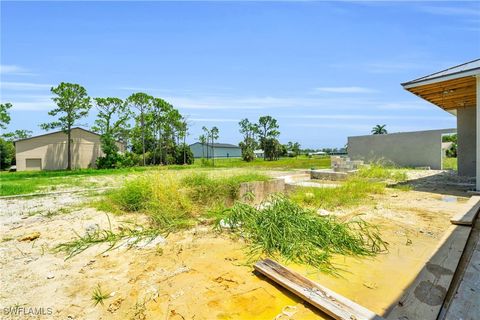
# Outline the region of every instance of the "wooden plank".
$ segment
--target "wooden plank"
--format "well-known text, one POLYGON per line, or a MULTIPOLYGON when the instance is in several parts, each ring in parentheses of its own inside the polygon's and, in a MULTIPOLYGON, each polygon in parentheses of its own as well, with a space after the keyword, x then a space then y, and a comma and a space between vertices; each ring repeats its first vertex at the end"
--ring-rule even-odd
POLYGON ((277 283, 295 294, 335 319, 357 320, 372 319, 381 320, 382 318, 371 311, 340 295, 319 284, 312 281, 295 272, 289 270, 271 259, 266 259, 256 263, 253 268, 277 283))
POLYGON ((405 291, 403 296, 387 315, 386 320, 414 319, 431 320, 437 319, 451 282, 462 254, 472 227, 457 225, 451 225, 437 248, 415 280, 405 291))
POLYGON ((459 285, 455 290, 453 298, 448 305, 444 316, 439 317, 439 319, 452 320, 464 319, 469 320, 478 319, 480 310, 480 228, 480 224, 478 220, 477 223, 473 230, 465 251, 470 251, 464 268, 459 285))
POLYGON ((480 209, 480 196, 473 196, 467 201, 466 206, 466 210, 463 211, 459 213, 450 219, 451 223, 454 224, 461 225, 472 226, 475 219, 480 209))

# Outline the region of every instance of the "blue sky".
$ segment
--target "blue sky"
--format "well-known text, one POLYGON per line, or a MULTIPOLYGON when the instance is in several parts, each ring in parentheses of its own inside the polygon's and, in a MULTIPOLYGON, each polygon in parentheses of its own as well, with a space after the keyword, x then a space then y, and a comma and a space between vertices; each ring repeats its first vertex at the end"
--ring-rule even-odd
MULTIPOLYGON (((12 121, 9 130, 26 129, 42 134, 37 124, 49 121, 48 111, 53 107, 49 89, 61 81, 78 83, 84 86, 92 97, 114 96, 124 98, 133 92, 142 91, 169 101, 190 119, 191 127, 190 142, 195 142, 203 125, 220 127, 220 142, 236 143, 241 139, 237 122, 246 117, 252 120, 267 114, 277 118, 280 125, 282 142, 298 141, 305 147, 343 147, 348 136, 368 134, 375 124, 385 124, 390 132, 456 127, 455 117, 403 90, 400 83, 480 57, 480 2, 176 2, 9 2, 1 1, 1 102, 13 102, 12 121)), ((95 113, 94 107, 90 117, 81 122, 87 125, 93 124, 95 113)))

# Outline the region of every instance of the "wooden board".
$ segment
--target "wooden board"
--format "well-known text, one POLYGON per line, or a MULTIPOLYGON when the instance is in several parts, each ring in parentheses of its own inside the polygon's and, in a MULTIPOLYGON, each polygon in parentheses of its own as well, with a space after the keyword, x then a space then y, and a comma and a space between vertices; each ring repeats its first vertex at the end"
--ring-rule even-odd
POLYGON ((471 230, 471 227, 458 225, 451 225, 437 248, 415 280, 404 292, 404 294, 397 304, 392 309, 385 318, 399 320, 407 319, 411 320, 415 319, 430 320, 437 319, 458 264, 471 230))
POLYGON ((467 245, 468 246, 472 245, 469 256, 462 274, 458 288, 456 288, 455 293, 452 300, 448 306, 444 316, 439 317, 439 319, 451 320, 456 319, 460 319, 471 320, 479 318, 480 308, 480 229, 480 223, 477 222, 467 245))
POLYGON ((358 320, 373 319, 380 320, 382 318, 371 311, 336 293, 321 285, 310 280, 295 272, 289 270, 283 266, 270 259, 266 259, 256 263, 254 266, 256 270, 321 310, 335 319, 358 320))
POLYGON ((456 215, 450 220, 452 224, 471 226, 472 226, 473 222, 475 219, 480 209, 480 196, 472 196, 467 202, 466 206, 466 210, 461 212, 456 215))

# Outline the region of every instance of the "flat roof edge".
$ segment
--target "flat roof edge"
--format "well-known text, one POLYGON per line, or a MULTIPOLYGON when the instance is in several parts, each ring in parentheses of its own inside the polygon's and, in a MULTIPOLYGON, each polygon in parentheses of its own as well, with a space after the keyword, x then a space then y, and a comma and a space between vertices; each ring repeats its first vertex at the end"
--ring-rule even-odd
POLYGON ((457 128, 446 128, 442 129, 432 129, 428 130, 412 131, 396 132, 385 134, 376 134, 378 135, 371 134, 365 135, 351 136, 347 137, 347 139, 351 138, 366 137, 381 136, 385 136, 401 134, 405 134, 424 133, 438 131, 439 133, 443 132, 447 134, 450 133, 455 133, 457 132, 457 128))
POLYGON ((480 75, 480 67, 478 68, 471 69, 469 70, 461 71, 454 73, 446 75, 441 75, 436 77, 430 78, 423 80, 419 79, 406 82, 400 84, 406 89, 412 88, 416 87, 429 84, 445 81, 461 78, 465 77, 474 76, 480 75))

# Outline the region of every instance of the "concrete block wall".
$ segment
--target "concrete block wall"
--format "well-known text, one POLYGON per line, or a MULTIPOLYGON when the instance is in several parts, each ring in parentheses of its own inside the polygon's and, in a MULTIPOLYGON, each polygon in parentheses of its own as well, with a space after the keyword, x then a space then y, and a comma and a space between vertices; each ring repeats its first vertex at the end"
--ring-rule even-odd
POLYGON ((348 137, 348 156, 353 160, 361 160, 368 162, 380 161, 396 165, 402 167, 429 167, 432 169, 442 169, 442 152, 441 147, 443 134, 448 134, 455 133, 457 129, 442 129, 438 130, 434 130, 375 135, 348 137))

